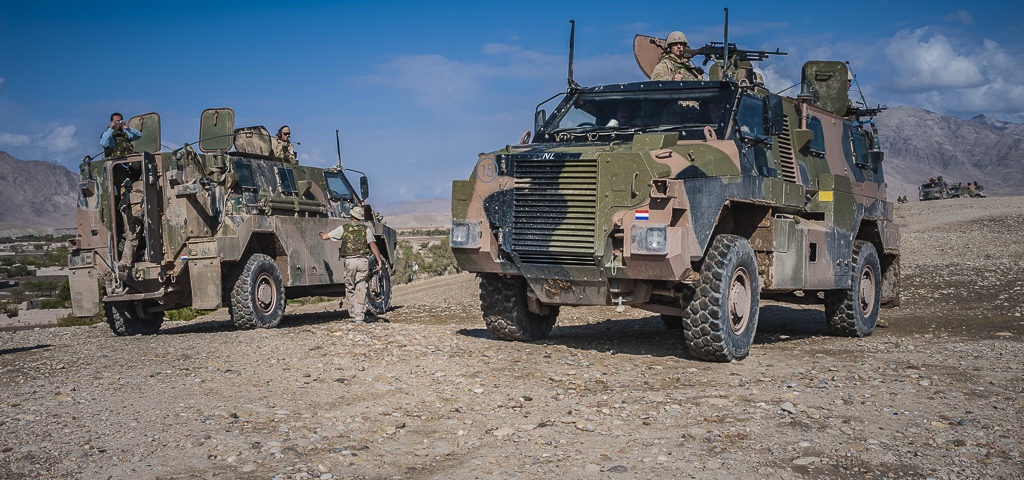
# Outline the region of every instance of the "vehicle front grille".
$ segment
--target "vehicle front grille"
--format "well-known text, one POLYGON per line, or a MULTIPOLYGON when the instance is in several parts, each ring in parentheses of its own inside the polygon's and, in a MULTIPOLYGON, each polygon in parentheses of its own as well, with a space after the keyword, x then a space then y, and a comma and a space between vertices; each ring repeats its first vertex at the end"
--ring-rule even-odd
POLYGON ((542 158, 538 156, 520 157, 513 158, 514 166, 514 218, 511 242, 512 249, 523 263, 558 265, 594 265, 597 194, 597 159, 570 158, 564 155, 554 158, 542 158))

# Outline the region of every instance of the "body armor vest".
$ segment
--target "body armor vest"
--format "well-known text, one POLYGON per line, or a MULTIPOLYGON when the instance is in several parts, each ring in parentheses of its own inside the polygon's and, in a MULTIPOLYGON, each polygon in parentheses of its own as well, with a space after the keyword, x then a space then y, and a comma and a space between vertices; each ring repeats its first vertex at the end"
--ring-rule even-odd
POLYGON ((344 225, 339 254, 342 257, 367 256, 371 251, 367 239, 367 224, 360 222, 353 222, 344 225))

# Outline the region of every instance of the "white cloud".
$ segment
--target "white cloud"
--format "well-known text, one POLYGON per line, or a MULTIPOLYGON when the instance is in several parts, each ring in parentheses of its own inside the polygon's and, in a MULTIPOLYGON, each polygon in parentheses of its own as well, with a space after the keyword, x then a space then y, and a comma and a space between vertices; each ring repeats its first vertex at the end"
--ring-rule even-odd
POLYGON ((794 97, 799 93, 799 86, 794 86, 798 81, 780 72, 776 65, 767 65, 756 69, 755 70, 762 74, 767 89, 774 93, 788 89, 783 95, 794 97))
POLYGON ((53 125, 48 129, 48 133, 43 134, 41 141, 44 148, 53 153, 64 153, 76 148, 78 144, 74 137, 77 127, 73 125, 67 125, 63 126, 53 125))
POLYGON ((30 136, 21 134, 17 134, 2 132, 4 133, 0 133, 0 146, 25 146, 29 144, 31 140, 30 136))
POLYGON ((968 11, 964 10, 959 10, 955 12, 945 16, 944 19, 950 21, 954 21, 959 22, 965 25, 973 25, 975 22, 972 15, 968 11))
POLYGON ((378 67, 379 73, 360 77, 365 80, 377 83, 387 83, 412 92, 418 104, 425 106, 438 107, 466 102, 481 91, 480 79, 490 75, 485 65, 459 62, 437 54, 401 55, 378 67))
POLYGON ((914 92, 952 88, 977 87, 985 84, 986 80, 979 67, 978 57, 960 54, 966 50, 962 42, 954 42, 944 35, 932 33, 926 27, 913 30, 903 30, 894 35, 885 50, 886 57, 893 70, 892 86, 896 91, 914 92))

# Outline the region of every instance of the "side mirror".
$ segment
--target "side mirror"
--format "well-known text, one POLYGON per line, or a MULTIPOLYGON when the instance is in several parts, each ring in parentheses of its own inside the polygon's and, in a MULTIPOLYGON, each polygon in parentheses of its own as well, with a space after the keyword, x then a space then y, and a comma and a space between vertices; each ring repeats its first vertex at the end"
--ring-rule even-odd
POLYGON ((546 120, 546 113, 544 109, 539 109, 535 114, 534 131, 537 132, 541 129, 546 120))
POLYGON ((868 153, 868 160, 872 170, 877 169, 879 165, 883 162, 884 158, 884 152, 879 150, 869 150, 868 153))
POLYGON ((360 194, 361 198, 365 200, 369 195, 369 189, 368 180, 366 176, 360 176, 360 194))

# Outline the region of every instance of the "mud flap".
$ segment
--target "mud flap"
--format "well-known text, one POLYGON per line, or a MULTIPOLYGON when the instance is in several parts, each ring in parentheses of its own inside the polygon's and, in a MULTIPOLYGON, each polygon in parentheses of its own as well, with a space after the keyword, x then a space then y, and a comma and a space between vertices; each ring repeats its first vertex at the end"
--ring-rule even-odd
POLYGON ((195 309, 206 310, 216 309, 222 307, 221 263, 219 258, 190 259, 188 265, 192 295, 192 305, 195 309))
POLYGON ((99 287, 97 269, 92 267, 76 268, 70 269, 68 277, 71 296, 73 314, 78 317, 89 317, 98 314, 100 310, 99 287))
POLYGON ((900 278, 901 274, 900 256, 883 255, 881 259, 882 279, 881 306, 885 308, 899 307, 901 300, 900 278))

